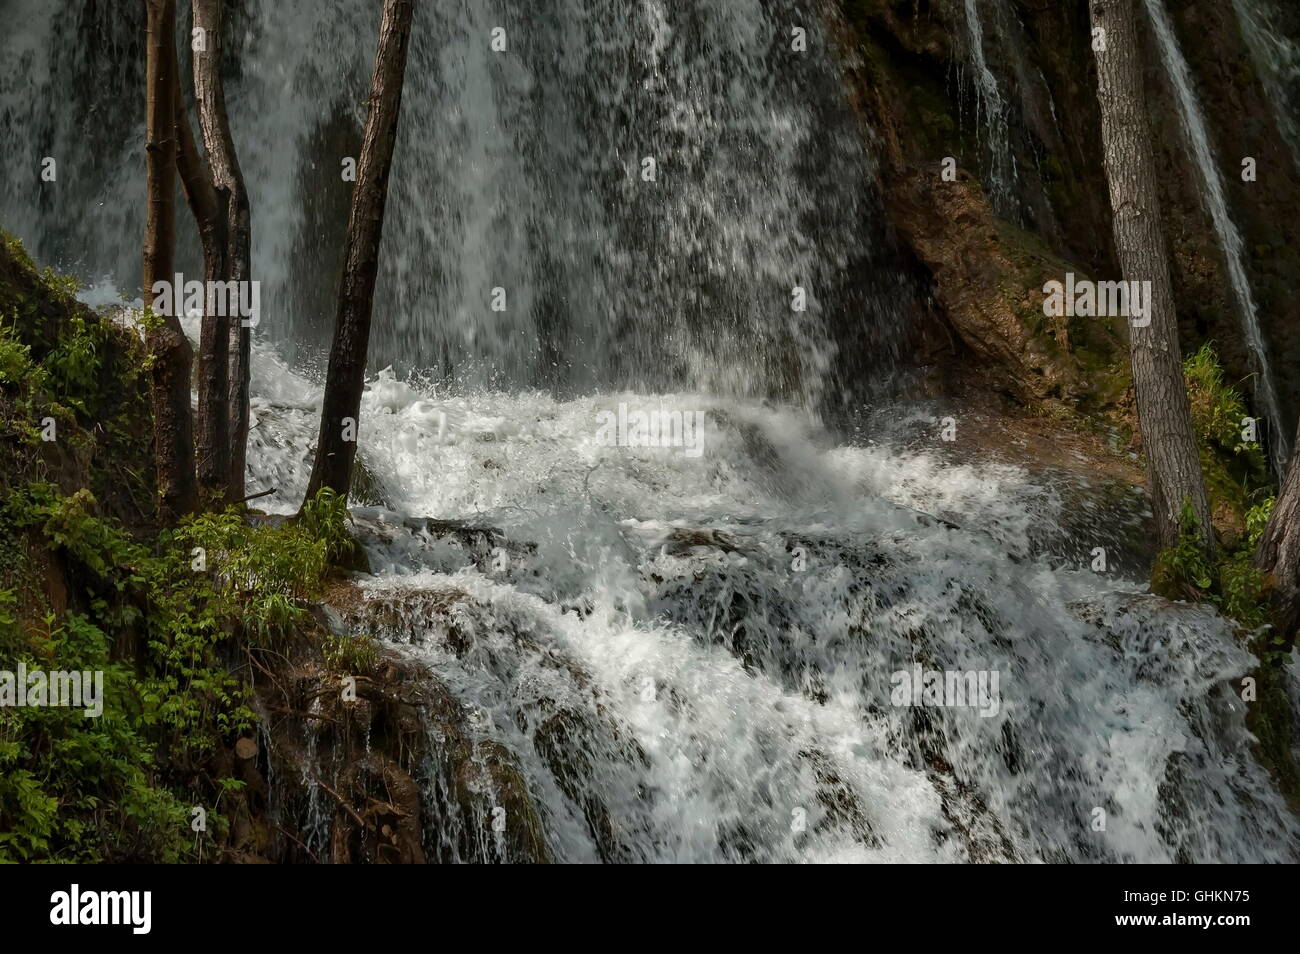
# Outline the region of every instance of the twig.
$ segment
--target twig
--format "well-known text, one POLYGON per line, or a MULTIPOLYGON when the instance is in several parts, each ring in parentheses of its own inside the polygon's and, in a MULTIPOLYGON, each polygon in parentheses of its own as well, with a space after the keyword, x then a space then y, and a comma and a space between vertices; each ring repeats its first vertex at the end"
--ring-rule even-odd
POLYGON ((338 803, 361 827, 363 831, 370 830, 370 825, 355 810, 351 805, 314 773, 309 773, 314 782, 335 799, 338 803))

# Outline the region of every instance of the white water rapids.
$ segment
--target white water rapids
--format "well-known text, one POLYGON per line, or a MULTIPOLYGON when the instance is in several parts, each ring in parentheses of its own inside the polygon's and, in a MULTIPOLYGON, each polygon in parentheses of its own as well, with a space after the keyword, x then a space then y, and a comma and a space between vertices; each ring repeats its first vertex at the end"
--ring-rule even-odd
MULTIPOLYGON (((1295 861, 1300 830, 1254 757, 1232 681, 1254 666, 1222 620, 1206 609, 1162 603, 1121 580, 1036 559, 1033 532, 1063 519, 1060 496, 1011 465, 948 464, 935 454, 877 444, 837 445, 800 411, 703 396, 612 394, 561 402, 541 393, 446 394, 404 383, 383 371, 364 394, 360 455, 385 506, 359 510, 375 574, 363 582, 384 639, 429 667, 479 718, 475 732, 504 744, 523 769, 554 859, 576 861, 1295 861), (704 453, 598 444, 598 413, 618 404, 705 412, 704 453), (999 672, 1000 705, 989 718, 972 709, 892 706, 891 674, 917 665, 929 669, 999 672), (415 515, 501 528, 510 542, 504 567, 474 565, 459 546, 404 521, 415 515), (558 708, 574 719, 560 761, 538 727, 558 708), (918 509, 941 513, 948 524, 921 517, 918 509)), ((319 389, 258 348, 249 487, 275 486, 271 509, 295 509, 305 484, 319 411, 319 389)))

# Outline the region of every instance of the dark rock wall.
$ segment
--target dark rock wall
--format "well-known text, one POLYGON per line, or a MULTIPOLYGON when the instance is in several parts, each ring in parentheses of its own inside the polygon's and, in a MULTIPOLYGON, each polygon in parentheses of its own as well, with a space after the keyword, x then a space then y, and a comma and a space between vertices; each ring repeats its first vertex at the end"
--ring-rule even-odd
MULTIPOLYGON (((977 363, 990 374, 992 387, 1023 402, 1059 399, 1087 409, 1110 404, 1114 395, 1091 392, 1113 383, 1110 375, 1078 372, 1110 367, 1113 330, 1066 339, 1034 318, 1031 302, 1041 305, 1042 255, 1025 270, 1010 268, 1033 245, 1059 260, 1058 267, 1101 280, 1118 278, 1112 245, 1109 198, 1101 157, 1100 128, 1086 0, 981 0, 984 53, 1006 103, 1006 146, 1014 163, 1016 203, 1006 210, 969 193, 991 191, 986 129, 980 127, 975 81, 967 61, 965 7, 961 0, 836 0, 848 70, 857 104, 882 143, 881 185, 893 223, 925 265, 943 316, 962 343, 955 360, 977 363), (940 181, 941 162, 954 156, 963 175, 957 185, 940 181), (1007 319, 1007 294, 1022 298, 1018 324, 1007 319), (1095 342, 1103 349, 1095 355, 1068 355, 1095 342)), ((1247 250, 1249 270, 1290 429, 1300 402, 1300 299, 1291 292, 1300 273, 1300 252, 1288 238, 1300 213, 1297 173, 1230 4, 1205 0, 1169 0, 1170 13, 1196 80, 1235 219, 1247 250), (1240 160, 1249 155, 1259 162, 1259 182, 1243 183, 1240 160)), ((1149 101, 1184 349, 1213 340, 1233 381, 1248 378, 1250 365, 1217 237, 1201 199, 1201 184, 1154 39, 1148 34, 1149 101)), ((921 355, 922 360, 954 360, 940 349, 921 355)))

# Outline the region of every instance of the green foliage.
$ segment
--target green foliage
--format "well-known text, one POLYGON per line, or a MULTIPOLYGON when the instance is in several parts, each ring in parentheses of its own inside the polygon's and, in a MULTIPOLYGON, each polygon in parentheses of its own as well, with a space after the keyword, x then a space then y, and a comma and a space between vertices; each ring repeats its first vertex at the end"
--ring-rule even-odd
POLYGON ((1190 502, 1185 502, 1181 511, 1178 542, 1172 547, 1166 549, 1157 558, 1152 587, 1154 591, 1171 598, 1200 600, 1206 598, 1214 585, 1215 569, 1203 546, 1198 518, 1190 502))
POLYGON ((1243 395, 1238 388, 1226 383, 1221 365, 1211 343, 1207 343, 1185 360, 1184 369, 1194 430, 1197 436, 1201 461, 1212 503, 1226 504, 1239 514, 1243 514, 1253 494, 1270 483, 1267 461, 1259 442, 1248 437, 1246 423, 1249 416, 1243 395))
POLYGON ((373 671, 378 662, 380 648, 373 638, 365 635, 340 635, 330 634, 324 644, 323 651, 326 664, 332 672, 356 675, 366 674, 373 671))
POLYGON ((15 388, 22 386, 26 381, 33 368, 30 356, 30 348, 20 342, 10 327, 0 328, 0 386, 15 388))
POLYGON ((94 406, 87 403, 97 394, 101 367, 101 356, 108 333, 107 327, 101 323, 89 323, 77 316, 60 337, 57 345, 42 363, 48 374, 48 382, 64 401, 83 413, 94 413, 94 406))
POLYGON ((32 359, 31 348, 19 339, 14 324, 0 326, 0 387, 10 392, 14 399, 10 412, 2 423, 5 430, 18 435, 29 443, 39 439, 39 431, 36 425, 38 405, 49 405, 47 395, 51 386, 47 370, 32 359))
POLYGON ((46 287, 56 294, 68 297, 74 296, 83 289, 83 284, 73 276, 59 273, 48 267, 41 272, 41 277, 46 287))
POLYGON ((1273 512, 1277 497, 1271 494, 1264 501, 1247 510, 1246 519, 1247 536, 1246 541, 1246 549, 1252 552, 1257 548, 1263 536, 1273 512))
POLYGON ((304 501, 299 516, 299 525, 307 534, 325 545, 327 559, 337 561, 348 555, 355 544, 346 527, 349 517, 345 498, 328 488, 322 488, 314 498, 304 501))
MULTIPOLYGON (((15 392, 17 416, 8 422, 10 429, 29 436, 38 433, 34 425, 35 418, 51 415, 70 423, 75 420, 73 411, 89 424, 117 428, 122 424, 110 415, 117 401, 105 393, 103 356, 114 330, 106 324, 73 317, 64 327, 54 347, 39 361, 33 358, 31 347, 20 341, 16 317, 0 327, 0 386, 15 392)), ((138 374, 128 365, 121 380, 115 382, 118 395, 134 393, 138 374)), ((139 434, 138 421, 118 432, 124 434, 139 434)))
POLYGON ((1247 533, 1239 546, 1222 552, 1212 561, 1201 548, 1196 515, 1190 503, 1185 504, 1180 516, 1180 533, 1178 543, 1158 556, 1153 574, 1152 591, 1170 598, 1211 603, 1248 633, 1259 632, 1270 621, 1266 595, 1267 575, 1253 566, 1253 556, 1275 501, 1271 498, 1247 511, 1247 533))
POLYGON ((242 523, 237 514, 208 515, 158 537, 137 538, 106 512, 147 519, 153 504, 151 443, 143 350, 136 337, 73 303, 75 283, 37 270, 17 241, 5 235, 0 253, 0 669, 103 673, 103 712, 89 719, 81 708, 0 706, 0 861, 179 861, 211 856, 227 825, 214 808, 233 780, 211 777, 215 748, 253 724, 246 688, 236 674, 249 645, 243 606, 253 607, 249 619, 284 622, 302 612, 295 599, 312 586, 343 528, 328 516, 314 524, 325 540, 297 527, 226 535, 236 572, 224 574, 213 559, 205 572, 192 569, 192 539, 219 537, 221 524, 242 523), (58 442, 42 445, 39 424, 51 415, 58 423, 58 442), (207 832, 190 830, 190 808, 207 808, 207 832), (46 476, 67 485, 91 487, 65 496, 46 476))
MULTIPOLYGON (((196 790, 196 776, 176 776, 177 765, 200 766, 216 746, 251 728, 256 718, 247 705, 247 689, 232 672, 232 662, 251 647, 282 640, 306 618, 302 600, 316 595, 333 557, 351 544, 344 501, 324 492, 306 507, 302 518, 254 528, 238 510, 198 515, 146 542, 133 538, 117 521, 101 517, 89 490, 63 497, 49 484, 29 484, 0 505, 0 587, 0 648, 0 659, 46 670, 102 670, 106 686, 103 716, 88 720, 80 709, 29 707, 0 709, 0 861, 130 859, 172 861, 192 859, 224 831, 225 821, 209 810, 209 832, 196 836, 189 828, 189 805, 212 803, 196 790), (45 541, 88 575, 87 612, 20 622, 15 585, 33 574, 21 542, 30 537, 45 541), (124 641, 135 648, 125 659, 113 645, 124 641), (168 755, 164 765, 154 760, 160 751, 168 755)), ((327 643, 326 654, 350 665, 363 663, 374 648, 365 640, 327 643)))
POLYGON ((1203 442, 1231 454, 1248 456, 1251 463, 1263 468, 1266 464, 1259 443, 1243 436, 1243 421, 1248 415, 1243 396, 1238 389, 1225 383, 1222 368, 1212 344, 1208 342, 1184 362, 1184 374, 1191 398, 1194 427, 1203 442))
POLYGON ((261 641, 272 642, 289 632, 304 616, 300 601, 315 596, 328 569, 354 543, 345 526, 348 518, 345 500, 324 488, 313 500, 305 502, 300 518, 287 520, 271 528, 253 528, 236 509, 189 519, 175 533, 179 544, 197 560, 199 550, 221 584, 215 597, 225 613, 239 613, 246 628, 261 641))
POLYGON ((1249 510, 1246 517, 1247 532, 1244 546, 1225 561, 1222 572, 1225 612, 1248 628, 1258 633, 1260 637, 1254 648, 1267 664, 1280 667, 1289 661, 1291 647, 1286 636, 1265 628, 1271 621, 1268 605, 1269 597, 1268 574, 1254 567, 1253 560, 1277 500, 1271 494, 1267 499, 1249 510))
MULTIPOLYGON (((104 860, 106 847, 113 846, 114 856, 174 862, 192 857, 187 805, 154 779, 154 750, 134 713, 138 707, 132 671, 111 659, 111 639, 84 615, 72 613, 57 623, 47 618, 48 636, 25 636, 10 613, 0 618, 0 654, 12 672, 21 661, 31 669, 103 673, 103 713, 90 719, 82 709, 49 705, 0 708, 0 862, 58 861, 95 862, 104 860)), ((13 602, 12 590, 0 591, 0 599, 13 602)))
POLYGON ((65 486, 89 485, 112 512, 147 519, 155 506, 150 413, 142 344, 135 334, 79 306, 71 297, 71 284, 37 272, 16 243, 0 251, 0 452, 8 457, 0 471, 0 493, 51 473, 65 486), (44 424, 49 417, 57 424, 57 445, 42 446, 42 438, 52 436, 44 424))
POLYGON ((1153 575, 1152 590, 1168 597, 1212 603, 1248 633, 1259 633, 1269 621, 1265 574, 1253 567, 1254 554, 1274 504, 1268 467, 1261 447, 1247 432, 1248 411, 1240 390, 1225 383, 1222 368, 1211 345, 1206 344, 1184 362, 1184 371, 1203 470, 1216 519, 1231 523, 1233 532, 1224 535, 1222 548, 1213 562, 1199 548, 1195 515, 1188 504, 1181 513, 1179 542, 1159 555, 1153 575))

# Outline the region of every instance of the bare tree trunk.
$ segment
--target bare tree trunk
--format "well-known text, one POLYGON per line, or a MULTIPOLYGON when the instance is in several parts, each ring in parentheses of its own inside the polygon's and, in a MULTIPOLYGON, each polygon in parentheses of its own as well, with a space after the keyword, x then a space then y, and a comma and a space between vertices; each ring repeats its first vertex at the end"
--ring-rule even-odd
POLYGON ((1293 645, 1300 627, 1300 434, 1299 434, 1287 473, 1269 521, 1260 542, 1254 565, 1270 575, 1270 600, 1276 633, 1293 645))
MULTIPOLYGON (((203 139, 214 185, 227 193, 225 236, 226 278, 240 284, 251 280, 251 224, 248 197, 231 134, 220 71, 222 38, 223 0, 192 0, 194 28, 203 30, 203 49, 194 51, 194 85, 203 139)), ((221 461, 225 467, 226 500, 238 501, 245 497, 245 476, 248 427, 251 329, 243 320, 232 320, 225 329, 228 357, 227 389, 229 454, 221 461)))
POLYGON ((344 497, 348 494, 356 448, 356 429, 364 380, 373 301, 388 182, 397 131, 405 64, 415 0, 385 0, 381 16, 378 47, 369 100, 369 109, 349 217, 344 268, 339 293, 335 330, 330 354, 316 457, 306 494, 308 500, 324 486, 344 497))
POLYGON ((1166 548, 1178 541, 1181 509, 1189 502, 1198 521, 1200 537, 1208 554, 1214 552, 1215 540, 1184 379, 1165 239, 1162 230, 1152 143, 1145 98, 1133 0, 1089 0, 1094 32, 1102 30, 1096 55, 1105 163, 1111 198, 1116 249, 1125 281, 1150 282, 1149 325, 1131 324, 1131 359, 1139 420, 1159 541, 1166 548))
MULTIPOLYGON (((222 503, 227 499, 230 443, 229 437, 228 362, 229 321, 222 308, 217 308, 210 292, 206 296, 200 334, 196 444, 198 486, 206 504, 222 503)), ((177 161, 184 192, 198 228, 203 252, 205 288, 212 289, 212 282, 224 281, 227 270, 227 222, 228 190, 215 188, 212 178, 198 151, 179 86, 179 72, 177 68, 178 87, 175 92, 176 120, 179 147, 177 161)))
MULTIPOLYGON (((146 135, 147 208, 143 255, 143 283, 146 302, 152 302, 156 282, 174 282, 176 135, 176 16, 174 0, 147 0, 146 73, 146 135)), ((146 335, 150 359, 150 386, 159 495, 159 519, 168 524, 197 507, 197 497, 190 399, 192 352, 178 319, 180 289, 173 289, 169 306, 157 313, 146 335)))

